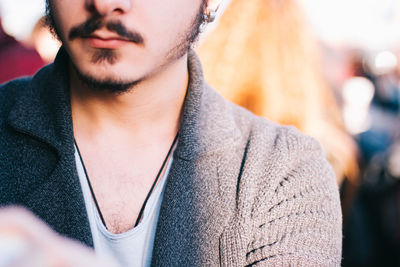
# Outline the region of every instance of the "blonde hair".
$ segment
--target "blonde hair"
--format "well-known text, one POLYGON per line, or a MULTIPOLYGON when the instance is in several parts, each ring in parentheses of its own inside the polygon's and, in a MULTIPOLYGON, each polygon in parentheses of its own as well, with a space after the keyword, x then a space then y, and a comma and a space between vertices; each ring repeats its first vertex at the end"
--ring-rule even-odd
POLYGON ((340 111, 332 92, 324 80, 318 51, 319 47, 310 30, 302 10, 294 0, 232 0, 216 28, 207 38, 206 42, 199 47, 198 51, 204 66, 205 79, 223 95, 234 102, 260 115, 283 124, 294 125, 300 130, 317 138, 322 144, 328 157, 336 172, 339 183, 344 176, 354 180, 358 175, 355 144, 344 130, 340 111))

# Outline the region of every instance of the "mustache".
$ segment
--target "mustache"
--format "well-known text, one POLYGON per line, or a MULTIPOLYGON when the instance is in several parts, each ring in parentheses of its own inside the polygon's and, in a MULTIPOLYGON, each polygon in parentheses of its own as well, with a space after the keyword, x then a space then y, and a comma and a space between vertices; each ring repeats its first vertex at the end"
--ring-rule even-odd
POLYGON ((119 20, 106 21, 100 17, 93 17, 81 24, 72 28, 67 38, 71 41, 79 37, 84 38, 90 37, 95 31, 104 27, 110 31, 116 33, 123 39, 139 44, 144 44, 144 38, 138 32, 128 30, 119 20))

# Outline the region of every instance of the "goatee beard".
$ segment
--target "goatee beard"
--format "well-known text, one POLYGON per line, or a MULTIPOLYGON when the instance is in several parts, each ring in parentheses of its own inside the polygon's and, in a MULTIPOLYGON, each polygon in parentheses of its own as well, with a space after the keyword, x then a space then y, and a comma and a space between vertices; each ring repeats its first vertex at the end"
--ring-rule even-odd
POLYGON ((97 79, 92 76, 82 74, 73 64, 73 70, 81 83, 92 90, 102 92, 106 92, 111 93, 117 95, 125 93, 131 90, 143 80, 137 80, 129 82, 117 81, 118 80, 109 79, 105 79, 103 80, 97 79))

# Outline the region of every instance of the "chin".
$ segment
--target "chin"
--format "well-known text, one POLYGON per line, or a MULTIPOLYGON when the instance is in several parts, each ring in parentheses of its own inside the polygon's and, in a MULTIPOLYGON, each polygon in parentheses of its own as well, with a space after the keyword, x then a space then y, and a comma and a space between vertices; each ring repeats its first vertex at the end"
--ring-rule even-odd
POLYGON ((80 81, 87 87, 92 90, 96 91, 107 92, 116 94, 120 94, 128 92, 141 82, 141 79, 135 80, 125 80, 120 77, 108 77, 104 79, 105 75, 99 75, 98 73, 95 75, 81 73, 76 67, 75 70, 80 81))

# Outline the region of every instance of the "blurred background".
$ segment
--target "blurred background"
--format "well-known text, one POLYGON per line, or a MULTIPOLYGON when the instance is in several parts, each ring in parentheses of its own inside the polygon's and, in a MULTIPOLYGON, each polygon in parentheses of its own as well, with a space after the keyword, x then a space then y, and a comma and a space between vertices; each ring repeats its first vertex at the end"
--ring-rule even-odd
MULTIPOLYGON (((197 50, 203 63, 206 80, 223 95, 232 101, 249 109, 259 115, 280 123, 293 125, 303 132, 318 139, 335 171, 341 195, 344 225, 343 234, 343 266, 400 266, 400 131, 399 127, 400 89, 400 0, 232 0, 223 2, 217 21, 206 28, 201 37, 197 50)), ((22 75, 31 75, 44 65, 52 61, 60 44, 53 38, 44 25, 44 0, 0 0, 0 14, 3 31, 0 31, 0 83, 22 75)))

